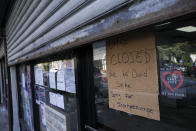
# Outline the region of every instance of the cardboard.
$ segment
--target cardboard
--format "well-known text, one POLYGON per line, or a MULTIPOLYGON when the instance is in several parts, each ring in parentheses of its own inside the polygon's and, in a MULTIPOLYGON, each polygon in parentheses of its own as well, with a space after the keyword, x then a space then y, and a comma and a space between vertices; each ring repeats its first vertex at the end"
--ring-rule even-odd
POLYGON ((157 120, 160 120, 159 106, 158 101, 158 94, 154 93, 133 92, 130 92, 117 90, 111 89, 113 90, 109 90, 109 107, 113 109, 115 109, 126 112, 132 114, 138 115, 144 117, 157 120))
POLYGON ((107 67, 108 86, 109 90, 109 104, 111 108, 138 115, 141 116, 157 120, 160 120, 159 110, 158 95, 159 94, 158 83, 157 63, 156 52, 155 41, 154 36, 152 32, 141 32, 143 33, 133 35, 129 37, 125 36, 118 39, 112 40, 107 43, 106 51, 107 67), (135 96, 130 99, 123 98, 118 101, 111 96, 111 92, 119 93, 122 97, 127 93, 135 96), (119 102, 122 104, 133 104, 138 107, 142 107, 141 109, 137 110, 123 108, 119 108, 117 102, 119 102), (148 109, 153 109, 153 114, 145 112, 143 108, 148 109))

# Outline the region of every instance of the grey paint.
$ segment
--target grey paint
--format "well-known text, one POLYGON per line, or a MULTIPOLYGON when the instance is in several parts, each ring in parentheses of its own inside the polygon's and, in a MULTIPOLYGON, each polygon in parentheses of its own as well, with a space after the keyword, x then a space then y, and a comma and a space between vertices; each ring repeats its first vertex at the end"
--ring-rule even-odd
MULTIPOLYGON (((13 44, 8 42, 8 44, 11 44, 11 47, 8 46, 8 55, 9 57, 23 48, 28 45, 32 44, 31 42, 36 40, 36 42, 43 41, 43 42, 39 43, 41 44, 45 41, 49 38, 50 39, 54 38, 80 25, 85 23, 85 22, 95 18, 100 15, 109 11, 123 3, 128 1, 130 0, 107 0, 109 1, 101 0, 96 0, 87 6, 79 11, 74 15, 63 21, 53 29, 48 32, 44 34, 42 34, 43 31, 42 28, 37 28, 36 32, 34 33, 22 42, 18 41, 13 43, 13 44), (102 6, 103 3, 105 3, 105 6, 102 6), (35 36, 37 36, 41 37, 42 38, 38 38, 35 36), (15 48, 16 44, 18 46, 15 48), (42 37, 41 36, 45 35, 42 37), (44 41, 42 40, 44 39, 44 41), (39 32, 40 31, 42 32, 39 32), (49 35, 46 35, 47 34, 49 35), (21 44, 18 44, 19 43, 21 44)), ((72 0, 71 2, 67 2, 70 3, 74 3, 78 0, 72 0)), ((45 25, 41 27, 50 28, 50 26, 45 25)), ((50 19, 48 23, 53 22, 53 19, 50 19)), ((74 4, 72 4, 72 7, 74 7, 74 4)), ((22 33, 21 38, 23 35, 22 33)), ((69 7, 68 5, 67 7, 69 7)), ((66 14, 65 12, 64 14, 66 14)), ((54 16, 53 18, 55 18, 54 16)), ((7 37, 9 38, 9 36, 7 37)), ((9 39, 7 40, 9 41, 9 39)))
MULTIPOLYGON (((21 27, 23 31, 27 29, 30 25, 31 23, 32 25, 32 23, 39 15, 43 10, 48 3, 49 2, 51 1, 47 0, 41 1, 39 0, 40 3, 36 6, 33 8, 33 11, 28 18, 26 22, 25 20, 24 26, 23 24, 22 27, 21 27)), ((9 41, 9 36, 8 39, 9 41)))
MULTIPOLYGON (((26 33, 22 33, 18 38, 14 36, 14 38, 8 47, 8 58, 9 64, 13 64, 40 56, 45 54, 49 54, 64 49, 69 48, 90 42, 93 40, 97 40, 122 32, 145 26, 153 23, 162 21, 171 18, 185 14, 195 11, 196 7, 196 2, 193 0, 179 0, 136 0, 132 2, 132 0, 109 0, 105 1, 101 0, 96 0, 76 11, 73 14, 66 18, 60 15, 60 7, 45 21, 39 26, 34 26, 38 24, 35 24, 29 27, 29 31, 27 28, 26 33), (120 7, 125 4, 129 5, 116 11, 120 7), (109 13, 110 11, 110 15, 105 15, 109 13)), ((65 5, 71 2, 75 1, 73 0, 63 4, 62 8, 67 6, 65 5)), ((38 19, 34 20, 39 23, 38 19)), ((62 13, 63 16, 67 13, 62 13)))
POLYGON ((18 28, 12 32, 6 32, 7 34, 8 47, 11 47, 8 45, 12 45, 10 43, 12 42, 10 42, 12 39, 11 35, 14 34, 16 35, 14 36, 16 37, 20 36, 22 33, 22 31, 21 30, 24 25, 29 18, 32 13, 36 7, 39 3, 41 1, 37 0, 34 0, 33 2, 28 9, 21 20, 21 21, 18 22, 20 23, 17 23, 18 28), (16 34, 14 33, 18 33, 16 34))
MULTIPOLYGON (((34 47, 38 47, 50 40, 55 38, 77 27, 86 22, 99 16, 116 7, 116 6, 125 2, 129 0, 111 0, 113 1, 109 0, 105 1, 106 0, 97 0, 95 1, 85 8, 84 8, 75 14, 71 17, 61 23, 48 32, 44 34, 40 33, 44 36, 40 37, 37 37, 37 34, 39 34, 39 32, 43 32, 44 29, 47 29, 45 28, 38 28, 30 37, 26 39, 22 42, 15 48, 14 48, 10 53, 8 48, 9 55, 8 53, 8 57, 10 57, 17 52, 23 48, 27 46, 34 47), (106 6, 103 6, 103 2, 104 4, 106 6)), ((46 24, 43 26, 48 28, 52 25, 48 24, 46 24)), ((54 19, 51 19, 49 23, 53 22, 54 19)), ((56 18, 55 16, 52 18, 56 18)))
MULTIPOLYGON (((11 50, 14 45, 13 44, 13 43, 17 43, 23 39, 25 39, 27 32, 30 33, 27 31, 32 31, 30 32, 31 34, 33 30, 34 30, 46 20, 50 15, 51 13, 52 15, 52 11, 56 9, 63 1, 64 0, 54 0, 56 1, 52 1, 46 8, 37 18, 30 26, 26 26, 26 29, 23 25, 23 24, 25 21, 26 20, 21 20, 21 21, 20 25, 15 34, 16 35, 12 35, 15 36, 9 39, 11 41, 8 41, 9 45, 9 50, 11 50), (21 34, 26 33, 23 35, 21 34), (12 48, 11 46, 12 44, 12 48)), ((32 12, 33 10, 36 6, 37 6, 38 2, 37 2, 34 4, 36 5, 32 4, 33 5, 35 6, 30 6, 32 7, 32 12)), ((26 19, 28 18, 31 13, 28 14, 26 19)))
MULTIPOLYGON (((28 44, 29 42, 27 41, 32 41, 32 39, 35 39, 46 32, 46 30, 52 28, 58 21, 62 19, 68 14, 76 8, 85 2, 85 0, 78 0, 74 2, 70 1, 66 2, 68 3, 64 3, 64 5, 57 10, 52 16, 51 14, 47 20, 48 21, 43 21, 42 19, 49 16, 48 15, 48 14, 44 16, 42 15, 35 20, 31 25, 17 41, 16 40, 12 47, 13 47, 12 49, 11 47, 9 51, 8 49, 8 52, 13 49, 14 48, 14 44, 15 45, 18 45, 18 43, 21 43, 21 46, 26 40, 28 44), (25 37, 25 41, 23 41, 24 39, 25 37), (34 32, 31 31, 33 30, 34 32)), ((48 13, 50 14, 49 10, 45 10, 44 12, 45 12, 44 14, 48 13)), ((54 4, 54 3, 50 5, 53 5, 54 7, 52 8, 55 9, 58 5, 54 6, 54 4)))
POLYGON ((12 12, 16 12, 14 13, 12 13, 10 19, 8 21, 8 25, 7 23, 8 27, 7 25, 6 30, 8 33, 10 29, 12 25, 12 24, 14 21, 15 15, 17 14, 15 14, 18 9, 19 5, 20 7, 21 1, 20 0, 16 0, 16 2, 12 10, 12 12))
MULTIPOLYGON (((32 0, 28 0, 25 4, 26 5, 22 8, 23 9, 21 14, 20 12, 20 14, 17 19, 17 20, 10 30, 9 33, 10 31, 9 36, 9 40, 11 39, 14 34, 15 36, 14 32, 15 34, 18 29, 19 27, 19 22, 24 21, 23 19, 26 12, 27 10, 28 12, 29 8, 31 8, 30 4, 31 6, 33 1, 32 0)), ((10 41, 8 41, 9 42, 10 44, 10 41)))
MULTIPOLYGON (((17 29, 15 29, 17 26, 19 21, 21 21, 21 19, 24 15, 25 13, 28 9, 32 1, 33 0, 29 0, 26 2, 27 1, 23 1, 24 3, 25 4, 21 6, 24 7, 20 9, 23 9, 21 11, 16 18, 16 20, 14 22, 12 27, 11 27, 9 32, 11 32, 11 33, 15 30, 17 29)), ((11 35, 11 34, 10 33, 10 35, 11 35)))
POLYGON ((12 30, 12 27, 14 27, 15 24, 22 13, 22 11, 26 2, 26 0, 21 0, 21 2, 19 2, 20 4, 17 10, 15 10, 17 11, 13 13, 15 13, 13 20, 11 21, 12 23, 10 24, 14 25, 11 27, 10 26, 9 32, 13 31, 12 30))
POLYGON ((12 96, 12 105, 14 110, 13 111, 13 131, 20 131, 19 119, 18 104, 17 86, 16 70, 16 67, 10 67, 11 84, 12 96))
MULTIPOLYGON (((20 40, 22 35, 26 30, 26 29, 31 28, 27 25, 24 25, 25 22, 26 24, 26 22, 30 17, 32 14, 32 13, 34 10, 38 5, 40 1, 36 0, 34 0, 32 4, 31 5, 30 9, 28 11, 25 15, 24 19, 20 21, 19 25, 20 25, 18 29, 16 30, 15 34, 12 38, 8 38, 8 45, 9 49, 8 47, 9 51, 11 48, 9 47, 13 46, 13 42, 16 43, 17 43, 16 39, 17 41, 20 37, 20 40)), ((58 1, 54 1, 50 4, 49 5, 44 11, 44 12, 41 13, 39 17, 43 18, 44 20, 45 16, 42 15, 45 14, 47 10, 47 13, 51 13, 51 11, 54 7, 55 9, 57 5, 63 1, 64 0, 60 0, 58 1), (49 11, 48 9, 49 7, 49 11)), ((30 25, 31 27, 34 25, 30 25)), ((34 21, 33 23, 35 23, 34 21)))

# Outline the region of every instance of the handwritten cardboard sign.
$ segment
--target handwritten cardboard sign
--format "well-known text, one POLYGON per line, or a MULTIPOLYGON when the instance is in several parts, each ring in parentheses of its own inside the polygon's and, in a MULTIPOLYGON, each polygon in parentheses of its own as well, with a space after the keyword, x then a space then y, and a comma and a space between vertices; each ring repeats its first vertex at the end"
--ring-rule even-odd
POLYGON ((141 32, 143 33, 133 35, 128 37, 122 37, 116 40, 112 40, 108 42, 106 50, 107 63, 107 67, 109 95, 109 107, 115 109, 141 116, 146 117, 151 119, 160 120, 158 97, 159 92, 158 85, 157 63, 155 43, 154 37, 153 33, 149 32, 141 32))

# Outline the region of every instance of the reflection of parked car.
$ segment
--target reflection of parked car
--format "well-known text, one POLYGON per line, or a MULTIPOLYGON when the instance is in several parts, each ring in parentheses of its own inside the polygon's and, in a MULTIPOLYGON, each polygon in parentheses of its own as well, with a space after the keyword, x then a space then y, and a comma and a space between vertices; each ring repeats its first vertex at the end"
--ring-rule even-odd
POLYGON ((164 69, 165 70, 180 70, 178 71, 184 70, 185 72, 186 68, 185 67, 181 67, 178 65, 174 63, 168 62, 170 61, 161 61, 160 64, 160 68, 164 69))
POLYGON ((173 70, 177 70, 184 74, 191 75, 192 73, 192 71, 189 66, 179 65, 175 63, 172 63, 168 61, 161 61, 160 63, 160 67, 166 69, 173 70))
POLYGON ((177 70, 181 71, 183 73, 187 73, 187 67, 183 66, 177 66, 177 70))
POLYGON ((195 66, 192 66, 192 70, 194 73, 195 69, 195 66))
POLYGON ((187 68, 187 75, 190 76, 191 76, 193 72, 192 73, 192 68, 193 67, 189 66, 187 68))

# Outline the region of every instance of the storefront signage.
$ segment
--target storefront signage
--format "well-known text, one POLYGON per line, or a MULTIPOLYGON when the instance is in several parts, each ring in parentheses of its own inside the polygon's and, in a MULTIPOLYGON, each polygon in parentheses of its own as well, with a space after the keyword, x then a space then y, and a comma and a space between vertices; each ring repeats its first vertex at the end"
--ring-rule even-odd
POLYGON ((67 122, 66 115, 63 114, 57 111, 46 105, 45 106, 45 118, 47 131, 67 131, 67 122))
POLYGON ((142 34, 137 34, 128 38, 121 38, 116 41, 113 40, 107 43, 106 55, 107 63, 108 77, 109 99, 109 107, 115 109, 129 113, 156 120, 160 120, 159 105, 158 95, 159 95, 158 83, 157 64, 156 50, 155 45, 155 41, 153 33, 149 33, 142 32, 142 34))
POLYGON ((71 93, 76 93, 75 82, 75 77, 74 64, 74 60, 72 59, 68 60, 67 60, 62 63, 65 64, 61 66, 61 69, 58 69, 57 74, 57 89, 60 90, 65 91, 71 93))
POLYGON ((56 89, 56 72, 54 71, 50 71, 49 74, 49 82, 50 88, 55 89, 56 89))
POLYGON ((182 86, 183 82, 183 80, 182 73, 179 71, 174 71, 173 73, 169 72, 164 72, 162 76, 162 81, 167 88, 172 92, 173 92, 177 89, 182 86), (178 75, 180 80, 179 81, 177 85, 177 81, 176 77, 173 76, 175 76, 178 75), (176 84, 176 86, 175 87, 171 87, 170 83, 176 84), (168 75, 172 76, 170 78, 166 80, 166 76, 168 75))
POLYGON ((35 84, 42 85, 44 85, 43 80, 44 82, 43 77, 43 71, 41 65, 38 64, 38 65, 34 67, 35 77, 35 84))
POLYGON ((63 67, 62 69, 58 70, 57 73, 57 89, 60 90, 65 91, 66 86, 65 85, 65 71, 63 67))
POLYGON ((184 84, 184 78, 182 73, 181 72, 181 71, 174 69, 166 68, 162 68, 160 69, 161 81, 161 95, 166 96, 169 98, 177 99, 181 99, 185 97, 186 97, 186 89, 183 84, 184 84))
POLYGON ((66 91, 72 93, 76 93, 75 82, 75 76, 74 65, 74 61, 72 58, 71 60, 67 60, 66 63, 65 75, 66 87, 66 91))
POLYGON ((65 109, 64 98, 64 96, 60 94, 52 93, 54 92, 49 92, 49 94, 50 104, 51 104, 60 108, 65 109))

